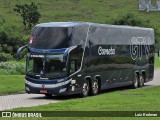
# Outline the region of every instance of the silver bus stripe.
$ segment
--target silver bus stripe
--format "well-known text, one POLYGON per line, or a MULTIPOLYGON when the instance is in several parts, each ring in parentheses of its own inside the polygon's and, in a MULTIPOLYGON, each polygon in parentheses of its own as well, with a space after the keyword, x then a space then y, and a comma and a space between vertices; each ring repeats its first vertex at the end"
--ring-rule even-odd
POLYGON ((46 86, 44 88, 53 88, 59 87, 65 85, 69 83, 72 79, 68 80, 67 81, 55 84, 38 84, 30 82, 26 80, 25 82, 26 84, 31 86, 34 87, 39 88, 43 88, 43 87, 42 86, 42 85, 46 86))

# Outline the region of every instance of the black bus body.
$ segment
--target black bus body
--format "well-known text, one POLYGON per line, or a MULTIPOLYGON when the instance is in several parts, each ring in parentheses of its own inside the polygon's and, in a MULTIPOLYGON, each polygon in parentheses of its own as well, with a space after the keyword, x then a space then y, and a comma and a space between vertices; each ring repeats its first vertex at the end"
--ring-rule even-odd
MULTIPOLYGON (((84 97, 90 95, 88 94, 95 95, 101 90, 111 88, 131 85, 134 88, 141 87, 147 82, 153 80, 154 70, 154 46, 155 42, 154 37, 154 30, 150 28, 145 28, 126 26, 122 26, 102 24, 91 23, 83 22, 53 22, 49 23, 44 23, 36 25, 33 30, 30 39, 29 45, 27 46, 28 50, 26 64, 26 75, 25 88, 27 93, 31 93, 44 94, 47 96, 56 95, 64 95, 79 94, 84 97)), ((20 48, 17 53, 19 53, 24 48, 20 48)))

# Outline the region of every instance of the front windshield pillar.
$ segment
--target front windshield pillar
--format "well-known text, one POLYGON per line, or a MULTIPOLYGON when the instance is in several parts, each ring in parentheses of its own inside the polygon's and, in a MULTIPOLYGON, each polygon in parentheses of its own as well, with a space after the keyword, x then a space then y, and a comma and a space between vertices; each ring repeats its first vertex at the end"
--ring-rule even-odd
POLYGON ((68 70, 69 74, 73 74, 74 73, 80 69, 82 60, 83 48, 78 48, 70 52, 69 57, 69 61, 68 62, 69 66, 68 64, 69 72, 68 70))

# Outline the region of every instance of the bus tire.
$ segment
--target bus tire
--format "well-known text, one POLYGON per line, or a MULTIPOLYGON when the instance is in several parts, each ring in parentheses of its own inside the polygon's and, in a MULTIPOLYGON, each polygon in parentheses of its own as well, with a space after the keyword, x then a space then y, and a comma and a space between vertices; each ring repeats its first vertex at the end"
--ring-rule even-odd
POLYGON ((87 97, 89 93, 89 81, 88 80, 84 80, 82 88, 82 93, 79 95, 82 97, 87 97))
POLYGON ((137 74, 135 74, 132 86, 133 89, 135 89, 139 86, 138 85, 139 78, 137 74))
POLYGON ((99 90, 99 84, 98 79, 95 79, 92 83, 92 85, 90 91, 91 95, 93 95, 93 96, 98 94, 99 90))
POLYGON ((138 82, 138 86, 140 87, 144 86, 144 76, 142 76, 144 75, 140 76, 140 78, 138 82))

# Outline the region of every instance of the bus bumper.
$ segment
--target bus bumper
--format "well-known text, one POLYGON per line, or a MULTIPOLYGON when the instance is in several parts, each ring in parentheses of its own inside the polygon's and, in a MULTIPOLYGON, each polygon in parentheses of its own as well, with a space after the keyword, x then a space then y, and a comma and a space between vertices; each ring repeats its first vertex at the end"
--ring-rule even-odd
POLYGON ((70 84, 70 80, 67 80, 67 81, 55 84, 39 84, 31 82, 26 80, 25 87, 26 93, 32 93, 41 94, 45 94, 60 95, 67 95, 68 93, 68 88, 70 84))

